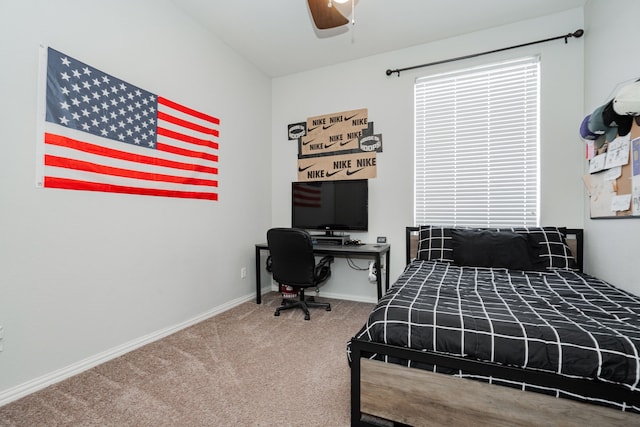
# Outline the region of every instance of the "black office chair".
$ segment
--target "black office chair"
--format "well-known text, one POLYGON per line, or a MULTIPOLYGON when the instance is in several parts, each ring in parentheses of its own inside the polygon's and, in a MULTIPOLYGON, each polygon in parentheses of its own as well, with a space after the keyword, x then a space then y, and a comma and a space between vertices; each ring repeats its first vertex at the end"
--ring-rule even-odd
POLYGON ((299 293, 299 299, 291 298, 283 298, 281 306, 276 309, 274 316, 279 316, 281 311, 294 308, 301 308, 305 314, 305 321, 310 319, 309 307, 321 307, 328 311, 332 311, 329 303, 316 302, 314 297, 305 298, 304 289, 311 287, 317 287, 331 276, 330 264, 333 260, 333 256, 325 256, 316 265, 311 236, 307 231, 293 228, 274 228, 267 231, 267 240, 270 253, 270 268, 274 279, 280 286, 287 285, 299 293))

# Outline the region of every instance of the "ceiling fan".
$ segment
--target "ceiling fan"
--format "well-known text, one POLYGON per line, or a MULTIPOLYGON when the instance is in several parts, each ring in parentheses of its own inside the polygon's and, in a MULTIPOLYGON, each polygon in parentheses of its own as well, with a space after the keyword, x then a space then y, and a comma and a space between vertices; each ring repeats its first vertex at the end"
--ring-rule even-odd
POLYGON ((308 5, 316 27, 321 30, 335 28, 346 24, 350 21, 337 9, 333 3, 346 3, 350 1, 352 2, 352 16, 353 14, 354 0, 313 0, 308 0, 308 5))

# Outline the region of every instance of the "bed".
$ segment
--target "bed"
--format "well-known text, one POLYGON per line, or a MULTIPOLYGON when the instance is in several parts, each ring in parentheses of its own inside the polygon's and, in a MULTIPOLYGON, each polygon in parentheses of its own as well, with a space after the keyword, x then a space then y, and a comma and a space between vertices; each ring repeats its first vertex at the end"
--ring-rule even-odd
POLYGON ((406 228, 408 266, 375 307, 366 322, 348 343, 347 353, 351 367, 351 425, 426 425, 491 425, 640 425, 640 298, 582 272, 582 230, 553 227, 486 229, 423 226, 406 228))

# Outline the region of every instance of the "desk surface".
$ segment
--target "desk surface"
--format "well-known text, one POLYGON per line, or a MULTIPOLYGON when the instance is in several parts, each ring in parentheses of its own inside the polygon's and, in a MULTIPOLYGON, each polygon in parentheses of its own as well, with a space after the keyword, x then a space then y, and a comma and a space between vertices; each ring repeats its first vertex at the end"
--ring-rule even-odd
MULTIPOLYGON (((313 251, 316 253, 335 253, 356 254, 360 253, 365 254, 382 254, 390 250, 390 244, 373 244, 351 245, 324 245, 318 244, 313 246, 313 251)), ((268 243, 260 243, 256 244, 256 248, 263 249, 268 249, 268 243)))

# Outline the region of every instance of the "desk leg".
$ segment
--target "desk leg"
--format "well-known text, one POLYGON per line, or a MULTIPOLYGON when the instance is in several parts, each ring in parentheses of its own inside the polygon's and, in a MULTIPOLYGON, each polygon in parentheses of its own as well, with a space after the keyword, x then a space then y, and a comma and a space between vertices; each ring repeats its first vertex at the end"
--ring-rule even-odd
POLYGON ((260 254, 261 250, 257 247, 256 246, 255 252, 256 274, 256 302, 257 304, 261 304, 261 283, 260 254))
POLYGON ((390 248, 386 251, 385 270, 385 294, 389 289, 390 282, 389 278, 390 274, 389 268, 390 270, 390 248))
POLYGON ((378 299, 379 301, 382 297, 382 276, 381 278, 382 273, 381 271, 382 269, 380 253, 376 253, 376 269, 377 289, 378 299))

